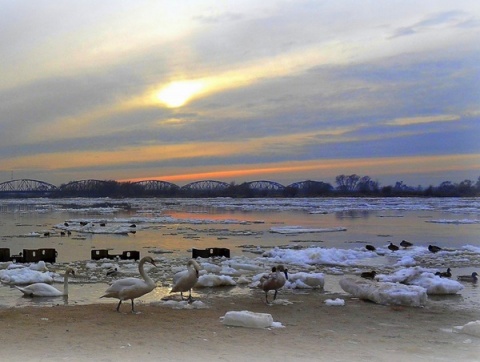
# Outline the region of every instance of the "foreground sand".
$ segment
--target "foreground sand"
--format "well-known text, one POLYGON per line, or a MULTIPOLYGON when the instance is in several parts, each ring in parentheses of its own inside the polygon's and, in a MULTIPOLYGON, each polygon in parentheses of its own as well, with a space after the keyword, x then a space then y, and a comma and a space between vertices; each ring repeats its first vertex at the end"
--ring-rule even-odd
POLYGON ((382 306, 354 299, 344 298, 347 304, 343 307, 325 306, 324 299, 336 297, 319 293, 299 294, 285 294, 278 296, 294 304, 267 306, 262 301, 263 293, 255 291, 248 295, 201 297, 208 309, 176 310, 158 305, 137 304, 138 315, 129 313, 129 302, 122 306, 122 313, 115 312, 116 302, 95 305, 13 308, 0 310, 0 322, 2 333, 0 356, 4 361, 135 361, 171 360, 188 361, 301 361, 480 361, 480 339, 463 334, 451 333, 451 328, 480 318, 480 312, 446 310, 439 306, 420 308, 382 306), (219 318, 233 310, 246 310, 271 314, 274 320, 283 324, 286 328, 256 329, 223 326, 219 318))

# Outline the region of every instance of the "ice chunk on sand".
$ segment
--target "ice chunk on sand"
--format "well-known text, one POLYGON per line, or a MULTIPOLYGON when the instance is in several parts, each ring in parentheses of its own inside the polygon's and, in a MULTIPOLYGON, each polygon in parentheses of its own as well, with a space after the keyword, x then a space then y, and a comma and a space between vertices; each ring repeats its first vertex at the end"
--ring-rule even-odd
POLYGON ((335 299, 329 299, 325 300, 325 304, 328 306, 343 306, 345 305, 345 301, 343 299, 337 298, 335 299))
POLYGON ((339 283, 343 290, 361 299, 369 300, 382 305, 390 305, 421 306, 426 304, 427 298, 426 288, 415 286, 405 285, 397 283, 379 282, 364 280, 360 280, 349 278, 342 278, 339 283))
POLYGON ((248 311, 229 311, 224 316, 222 321, 223 325, 244 327, 251 328, 265 328, 270 327, 274 324, 273 318, 270 314, 264 313, 256 313, 248 311))
POLYGON ((467 334, 475 337, 480 338, 480 320, 476 320, 478 321, 473 321, 468 323, 463 326, 458 326, 454 327, 453 331, 459 333, 467 334))

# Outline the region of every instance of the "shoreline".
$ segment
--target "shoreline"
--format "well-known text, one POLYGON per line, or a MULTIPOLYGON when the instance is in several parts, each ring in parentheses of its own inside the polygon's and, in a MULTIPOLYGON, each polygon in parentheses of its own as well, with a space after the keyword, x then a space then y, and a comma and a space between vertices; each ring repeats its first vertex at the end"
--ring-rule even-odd
POLYGON ((223 295, 207 294, 198 299, 206 305, 206 309, 173 309, 158 302, 143 303, 141 298, 134 303, 138 314, 130 314, 130 302, 122 303, 121 314, 115 311, 117 300, 111 299, 112 303, 66 306, 9 308, 0 310, 0 322, 3 328, 1 356, 11 361, 67 360, 88 361, 178 360, 259 361, 342 361, 346 360, 395 361, 450 361, 477 361, 480 354, 480 338, 452 332, 452 328, 480 319, 480 312, 473 310, 455 310, 436 304, 421 308, 380 305, 340 295, 313 292, 303 293, 279 293, 278 300, 286 302, 269 306, 263 303, 264 292, 255 291, 244 295, 223 295), (244 311, 271 314, 274 321, 282 324, 284 328, 258 329, 224 326, 220 319, 227 311, 244 311), (345 306, 327 306, 323 301, 339 297, 345 300, 345 306))

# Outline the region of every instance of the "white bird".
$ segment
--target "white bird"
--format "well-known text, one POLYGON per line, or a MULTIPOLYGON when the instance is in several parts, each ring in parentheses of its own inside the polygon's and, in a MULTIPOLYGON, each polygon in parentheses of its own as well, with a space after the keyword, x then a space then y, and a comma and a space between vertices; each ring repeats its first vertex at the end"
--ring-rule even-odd
POLYGON ((266 304, 269 304, 268 299, 268 291, 273 290, 275 291, 273 299, 274 301, 276 298, 278 289, 282 288, 285 284, 288 279, 288 270, 282 265, 278 265, 272 268, 272 272, 269 274, 261 277, 259 287, 265 291, 266 304))
POLYGON ((23 292, 25 296, 32 297, 49 297, 68 296, 68 275, 70 274, 75 275, 75 271, 71 268, 67 268, 64 274, 64 287, 63 292, 48 284, 44 283, 36 283, 23 287, 16 286, 14 287, 23 292))
POLYGON ((131 299, 132 313, 134 313, 134 299, 142 296, 152 291, 156 286, 155 282, 144 272, 144 264, 147 262, 155 266, 153 258, 149 256, 146 256, 141 259, 138 267, 140 275, 144 278, 142 279, 130 277, 117 280, 105 291, 105 294, 100 297, 115 298, 120 299, 116 309, 118 313, 122 301, 131 299))
POLYGON ((191 290, 198 280, 200 267, 198 263, 192 259, 187 262, 187 269, 179 272, 174 275, 173 280, 173 285, 172 289, 170 293, 176 292, 180 292, 183 301, 183 292, 189 291, 189 296, 187 300, 192 301, 191 290))

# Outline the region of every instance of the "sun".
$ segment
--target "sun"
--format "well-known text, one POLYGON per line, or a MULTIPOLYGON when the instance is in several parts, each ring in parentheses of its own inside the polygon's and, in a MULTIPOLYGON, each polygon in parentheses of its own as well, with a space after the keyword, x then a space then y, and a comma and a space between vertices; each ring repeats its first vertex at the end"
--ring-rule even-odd
POLYGON ((170 108, 177 108, 182 106, 186 104, 192 98, 203 90, 205 86, 204 82, 200 81, 176 81, 171 83, 158 92, 156 96, 159 101, 165 105, 170 108))

